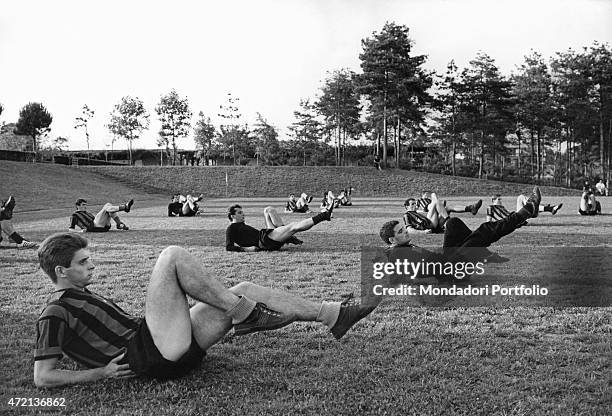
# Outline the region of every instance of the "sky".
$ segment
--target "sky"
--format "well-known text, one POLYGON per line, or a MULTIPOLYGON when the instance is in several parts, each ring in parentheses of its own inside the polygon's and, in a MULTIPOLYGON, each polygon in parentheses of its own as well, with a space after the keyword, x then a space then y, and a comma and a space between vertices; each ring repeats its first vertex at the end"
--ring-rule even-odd
MULTIPOLYGON (((481 51, 492 57, 504 75, 510 75, 533 49, 548 58, 571 48, 579 50, 596 42, 612 44, 612 0, 260 0, 198 1, 116 0, 94 1, 72 0, 1 0, 0 5, 0 101, 4 108, 0 123, 16 122, 21 108, 29 102, 41 102, 53 116, 49 138, 67 137, 70 150, 87 149, 83 129, 73 129, 84 103, 96 112, 90 123, 91 150, 110 148, 112 136, 105 127, 115 104, 126 95, 141 98, 150 114, 151 126, 133 146, 137 148, 157 148, 159 125, 155 108, 161 96, 174 89, 189 100, 195 121, 200 110, 218 126, 219 106, 226 104, 228 92, 238 99, 243 123, 254 124, 258 112, 285 137, 301 99, 315 99, 330 72, 344 68, 360 73, 361 40, 380 32, 386 22, 405 25, 414 44, 412 53, 428 55, 425 68, 442 73, 451 58, 462 69, 481 51)), ((195 146, 191 136, 178 141, 179 147, 192 150, 195 146)), ((113 148, 125 148, 125 141, 117 141, 113 148)))

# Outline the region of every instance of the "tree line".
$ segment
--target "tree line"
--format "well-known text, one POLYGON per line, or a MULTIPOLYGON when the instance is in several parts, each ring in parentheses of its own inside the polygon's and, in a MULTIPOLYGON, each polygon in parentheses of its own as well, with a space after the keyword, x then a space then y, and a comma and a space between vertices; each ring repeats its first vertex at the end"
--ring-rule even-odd
MULTIPOLYGON (((217 127, 201 110, 191 125, 193 115, 187 99, 173 90, 162 96, 155 110, 161 125, 158 142, 166 150, 168 163, 176 163, 177 139, 192 134, 204 162, 276 165, 371 164, 375 159, 384 168, 419 168, 447 174, 532 180, 547 178, 558 184, 570 185, 577 180, 598 175, 609 183, 612 143, 612 54, 609 45, 596 43, 579 51, 570 49, 547 59, 533 50, 509 77, 502 74, 492 57, 481 51, 462 70, 451 60, 442 74, 426 70, 427 55, 415 55, 408 27, 387 22, 383 28, 361 42, 360 73, 344 68, 329 73, 316 97, 301 100, 294 114, 294 122, 288 126, 289 140, 279 140, 278 130, 260 113, 252 126, 241 122, 239 99, 229 94, 217 114, 221 122, 217 127), (427 150, 418 161, 414 154, 414 147, 427 150)), ((141 99, 126 96, 113 108, 107 124, 114 141, 119 138, 126 140, 130 156, 133 144, 149 126, 149 115, 141 99)), ((15 131, 32 137, 34 152, 39 137, 48 131, 52 118, 41 103, 30 103, 22 109, 15 131)), ((75 128, 83 130, 89 147, 88 122, 95 112, 85 104, 82 114, 75 118, 75 128)))

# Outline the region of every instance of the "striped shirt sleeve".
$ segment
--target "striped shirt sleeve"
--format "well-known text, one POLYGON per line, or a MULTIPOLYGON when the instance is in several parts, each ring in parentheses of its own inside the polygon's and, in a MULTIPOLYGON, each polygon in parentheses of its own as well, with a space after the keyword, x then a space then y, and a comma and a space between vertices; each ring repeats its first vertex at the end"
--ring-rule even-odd
POLYGON ((62 351, 66 330, 66 321, 62 316, 61 308, 51 307, 52 310, 46 310, 37 322, 37 333, 34 357, 35 360, 42 360, 52 358, 61 358, 63 355, 62 351))

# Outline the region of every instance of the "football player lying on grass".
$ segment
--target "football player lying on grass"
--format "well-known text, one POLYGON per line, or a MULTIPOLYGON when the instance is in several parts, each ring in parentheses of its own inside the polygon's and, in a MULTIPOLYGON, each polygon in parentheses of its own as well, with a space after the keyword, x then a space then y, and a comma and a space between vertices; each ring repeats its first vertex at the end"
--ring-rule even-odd
POLYGON ((583 192, 580 202, 579 210, 578 211, 581 215, 585 215, 589 216, 594 215, 601 214, 601 205, 599 201, 596 201, 595 195, 592 189, 589 188, 583 192))
MULTIPOLYGON (((443 246, 441 253, 430 251, 413 245, 405 226, 398 221, 390 221, 382 225, 380 232, 381 239, 391 246, 387 254, 390 260, 405 254, 407 250, 402 250, 403 246, 414 248, 414 252, 428 261, 460 261, 468 259, 474 261, 486 261, 490 263, 502 263, 510 260, 491 252, 487 248, 493 243, 516 230, 525 220, 538 216, 541 194, 537 185, 525 204, 519 211, 510 213, 508 217, 496 222, 484 222, 475 230, 470 230, 460 218, 450 218, 445 222, 443 246)), ((434 193, 433 195, 432 204, 436 202, 434 193)))
POLYGON ((73 232, 106 232, 110 230, 111 226, 111 220, 115 221, 117 230, 129 230, 126 224, 122 222, 117 212, 122 211, 129 213, 135 200, 132 199, 126 203, 119 206, 106 203, 99 212, 95 216, 87 211, 87 201, 82 198, 76 200, 76 210, 71 216, 70 226, 68 231, 73 232), (75 229, 78 226, 80 230, 75 229))
POLYGON ((96 381, 101 379, 140 376, 167 379, 181 376, 198 366, 209 348, 218 342, 233 328, 236 336, 284 327, 295 321, 319 322, 328 327, 335 338, 340 339, 357 322, 372 312, 376 305, 362 305, 350 297, 342 302, 315 302, 287 293, 244 282, 228 289, 215 277, 215 273, 205 269, 184 249, 174 246, 164 249, 158 258, 150 278, 146 294, 144 317, 132 316, 112 301, 86 289, 92 282, 95 268, 86 239, 76 233, 63 233, 50 236, 42 243, 38 253, 41 268, 49 276, 55 288, 37 322, 37 332, 34 359, 34 381, 37 387, 51 387, 96 381), (68 370, 58 368, 59 361, 65 355, 88 369, 68 370), (187 295, 198 302, 189 308, 187 295))
POLYGON ((172 195, 172 200, 168 207, 168 217, 179 216, 193 216, 201 214, 200 207, 198 203, 203 199, 203 195, 201 193, 198 197, 194 197, 188 193, 187 197, 180 194, 172 195))
MULTIPOLYGON (((487 221, 498 221, 509 216, 511 212, 504 207, 502 203, 502 199, 500 194, 492 195, 492 204, 487 209, 487 221)), ((554 205, 548 204, 539 206, 539 212, 550 212, 554 215, 562 208, 563 204, 562 203, 554 205)), ((528 202, 528 197, 522 194, 517 197, 516 207, 516 211, 518 211, 528 202)))
POLYGON ((418 201, 413 198, 407 199, 404 204, 405 212, 403 216, 403 220, 407 230, 410 233, 444 233, 445 222, 449 219, 449 213, 471 212, 475 216, 482 205, 482 200, 478 200, 476 203, 466 206, 457 206, 447 207, 446 202, 439 201, 435 193, 431 193, 431 198, 428 206, 426 216, 418 212, 418 201))
POLYGON ((308 205, 312 200, 312 196, 308 196, 306 193, 302 193, 298 199, 292 192, 288 198, 285 209, 285 212, 308 213, 310 212, 309 205, 308 205))
POLYGON ((281 216, 273 207, 268 207, 264 208, 264 217, 266 224, 266 228, 259 230, 245 224, 245 215, 241 206, 236 204, 229 207, 228 212, 228 218, 231 223, 226 230, 226 250, 243 252, 247 249, 251 249, 251 251, 274 251, 278 250, 286 243, 300 245, 304 242, 294 235, 299 232, 306 231, 322 221, 330 221, 332 214, 333 208, 325 211, 306 219, 285 225, 281 216))
POLYGON ((20 234, 16 232, 12 222, 13 212, 16 202, 14 196, 10 196, 6 201, 2 201, 0 208, 0 243, 3 239, 2 235, 3 233, 9 238, 9 242, 14 242, 16 248, 36 248, 39 244, 24 239, 20 234))

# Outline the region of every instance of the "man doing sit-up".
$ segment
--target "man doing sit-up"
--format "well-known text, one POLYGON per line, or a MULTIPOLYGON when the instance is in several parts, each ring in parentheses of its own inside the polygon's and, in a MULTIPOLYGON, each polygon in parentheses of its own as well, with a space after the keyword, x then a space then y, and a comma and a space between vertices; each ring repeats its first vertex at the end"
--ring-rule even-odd
POLYGON ((130 230, 121 220, 117 213, 118 211, 130 212, 134 200, 132 199, 126 203, 118 206, 106 203, 98 213, 94 217, 91 213, 87 211, 87 201, 80 197, 76 202, 76 211, 72 214, 69 229, 70 232, 107 232, 111 227, 111 220, 115 221, 117 230, 130 230), (77 225, 81 230, 75 229, 77 225))
MULTIPOLYGON (((496 194, 492 196, 492 204, 487 209, 486 221, 498 221, 509 216, 511 212, 506 209, 502 202, 502 198, 500 194, 496 194)), ((539 212, 550 212, 553 216, 562 208, 563 204, 561 203, 554 205, 547 204, 545 205, 539 205, 539 212)), ((517 197, 516 210, 517 212, 527 203, 528 197, 522 194, 517 197)))
POLYGON ((233 328, 237 336, 280 328, 296 321, 320 322, 329 328, 335 338, 340 339, 353 325, 373 311, 376 305, 362 305, 350 297, 342 302, 315 302, 248 282, 243 282, 229 289, 216 279, 214 271, 204 269, 188 251, 176 246, 168 247, 162 251, 152 271, 146 294, 144 317, 132 316, 112 301, 86 289, 93 281, 94 266, 86 239, 77 234, 61 233, 49 237, 42 243, 38 253, 40 267, 50 278, 55 288, 38 319, 34 358, 34 383, 39 387, 53 387, 94 381, 109 378, 123 378, 135 375, 160 379, 180 377, 198 366, 209 348, 218 342, 233 328), (71 370, 58 368, 59 360, 66 355, 88 369, 71 370), (195 306, 189 307, 187 295, 196 300, 195 306))
POLYGON ((405 210, 403 217, 404 223, 408 232, 413 233, 443 233, 445 223, 448 219, 450 213, 471 212, 475 216, 482 205, 482 200, 478 201, 474 204, 466 206, 447 206, 446 202, 439 201, 435 193, 431 193, 431 199, 428 205, 428 210, 426 216, 418 212, 418 203, 416 199, 412 198, 407 199, 404 204, 405 210))
POLYGON ((9 242, 14 242, 17 248, 34 248, 39 247, 37 243, 26 240, 17 232, 16 232, 12 222, 13 210, 16 204, 15 198, 11 195, 6 201, 2 201, 0 208, 0 243, 3 239, 2 234, 4 233, 9 238, 9 242))
POLYGON ((229 207, 228 212, 228 218, 231 223, 226 230, 226 251, 246 251, 245 249, 250 248, 254 251, 264 250, 265 251, 272 251, 279 250, 285 243, 302 244, 301 240, 297 239, 294 234, 310 229, 315 225, 323 221, 330 221, 333 209, 327 210, 311 217, 306 219, 285 225, 282 218, 274 208, 270 207, 264 208, 264 216, 267 228, 259 230, 245 224, 245 215, 240 205, 236 204, 229 207))
MULTIPOLYGON (((537 217, 541 196, 539 188, 535 187, 526 204, 518 212, 513 212, 507 217, 499 221, 482 223, 476 230, 470 230, 463 221, 458 218, 448 218, 445 226, 442 253, 437 253, 421 248, 417 250, 425 257, 438 260, 452 259, 459 259, 464 255, 477 256, 479 260, 486 260, 491 263, 505 262, 509 260, 493 253, 485 248, 519 228, 522 223, 529 218, 537 217)), ((393 249, 401 247, 416 247, 411 242, 411 237, 407 232, 405 226, 397 221, 388 221, 381 227, 380 236, 383 241, 392 247, 388 256, 393 257, 393 249)))

